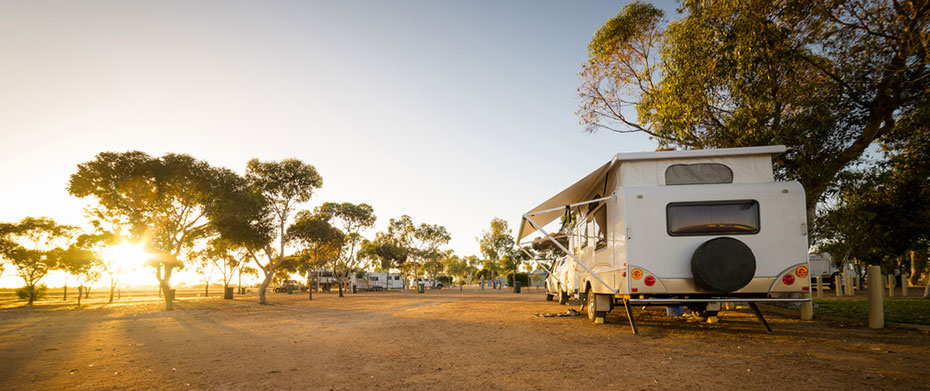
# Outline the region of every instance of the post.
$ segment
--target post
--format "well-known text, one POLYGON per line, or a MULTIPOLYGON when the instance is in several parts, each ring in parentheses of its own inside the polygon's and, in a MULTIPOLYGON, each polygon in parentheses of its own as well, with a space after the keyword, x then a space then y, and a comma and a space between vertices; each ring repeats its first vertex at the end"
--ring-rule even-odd
POLYGON ((870 266, 868 274, 869 322, 869 328, 884 328, 883 298, 881 266, 870 266))
POLYGON ((855 296, 855 290, 852 284, 852 277, 847 275, 844 272, 844 279, 846 284, 847 294, 849 296, 855 296))
POLYGON ((894 288, 895 284, 893 275, 888 275, 887 277, 888 291, 888 297, 894 297, 894 288))
MULTIPOLYGON (((813 304, 811 301, 801 302, 801 320, 813 320, 813 304)), ((811 297, 810 291, 805 293, 802 293, 802 297, 809 298, 811 297)))
POLYGON ((823 277, 819 275, 816 277, 817 285, 817 296, 818 300, 823 298, 823 277))
POLYGON ((901 285, 902 290, 902 294, 903 298, 908 296, 908 291, 907 293, 909 282, 909 276, 907 273, 903 274, 902 274, 901 278, 902 284, 901 285))
POLYGON ((834 274, 833 276, 835 293, 837 297, 841 297, 843 293, 843 282, 844 282, 841 274, 834 274))

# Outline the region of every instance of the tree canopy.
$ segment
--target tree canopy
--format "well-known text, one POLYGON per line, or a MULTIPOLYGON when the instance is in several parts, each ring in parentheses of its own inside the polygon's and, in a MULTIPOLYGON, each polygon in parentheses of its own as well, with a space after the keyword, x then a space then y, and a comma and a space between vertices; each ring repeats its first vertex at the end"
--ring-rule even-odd
POLYGON ((791 149, 776 161, 780 177, 799 180, 807 192, 809 215, 838 173, 860 157, 873 142, 885 140, 897 122, 925 104, 925 96, 930 86, 930 56, 927 49, 930 2, 919 0, 902 1, 886 0, 742 1, 732 0, 711 2, 683 0, 679 9, 684 15, 668 23, 662 11, 644 2, 631 2, 597 31, 588 48, 589 58, 582 69, 580 116, 588 131, 645 132, 664 146, 687 148, 709 148, 783 144, 791 149))

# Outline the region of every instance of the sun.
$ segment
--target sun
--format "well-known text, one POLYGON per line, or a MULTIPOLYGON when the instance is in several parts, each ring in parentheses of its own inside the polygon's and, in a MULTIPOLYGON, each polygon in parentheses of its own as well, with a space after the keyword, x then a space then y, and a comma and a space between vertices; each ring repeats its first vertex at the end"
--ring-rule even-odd
POLYGON ((115 245, 110 246, 103 250, 102 255, 104 260, 111 261, 121 264, 128 269, 132 269, 142 265, 153 256, 144 250, 142 244, 132 244, 127 242, 123 242, 115 245))

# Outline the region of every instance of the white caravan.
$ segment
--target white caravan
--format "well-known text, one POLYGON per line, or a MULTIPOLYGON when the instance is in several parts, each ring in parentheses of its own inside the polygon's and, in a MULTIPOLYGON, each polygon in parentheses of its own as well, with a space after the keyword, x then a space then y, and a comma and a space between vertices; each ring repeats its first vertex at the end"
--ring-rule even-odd
POLYGON ((362 278, 358 279, 358 288, 364 290, 378 290, 401 289, 403 288, 403 279, 400 274, 396 274, 383 272, 369 272, 362 278))
POLYGON ((748 302, 767 331, 771 331, 755 302, 810 301, 801 295, 810 291, 807 229, 804 191, 800 183, 775 181, 771 156, 786 152, 784 145, 728 149, 621 153, 576 183, 524 214, 518 233, 518 242, 537 231, 548 237, 580 267, 579 296, 585 299, 589 319, 601 323, 616 304, 624 306, 634 333, 638 333, 631 309, 637 305, 686 305, 694 311, 714 313, 722 302, 748 302), (560 217, 567 223, 570 239, 567 247, 554 240, 543 228, 560 217))

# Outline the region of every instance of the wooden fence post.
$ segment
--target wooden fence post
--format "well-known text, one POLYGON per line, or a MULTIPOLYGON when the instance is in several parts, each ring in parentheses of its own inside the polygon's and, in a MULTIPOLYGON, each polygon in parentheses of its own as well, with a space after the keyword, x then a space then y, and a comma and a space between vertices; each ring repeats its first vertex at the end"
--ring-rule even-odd
POLYGON ((817 296, 818 300, 823 298, 823 277, 819 275, 816 277, 817 285, 817 296))
POLYGON ((869 312, 869 328, 884 328, 883 298, 881 266, 870 266, 868 274, 869 298, 868 304, 869 312))

